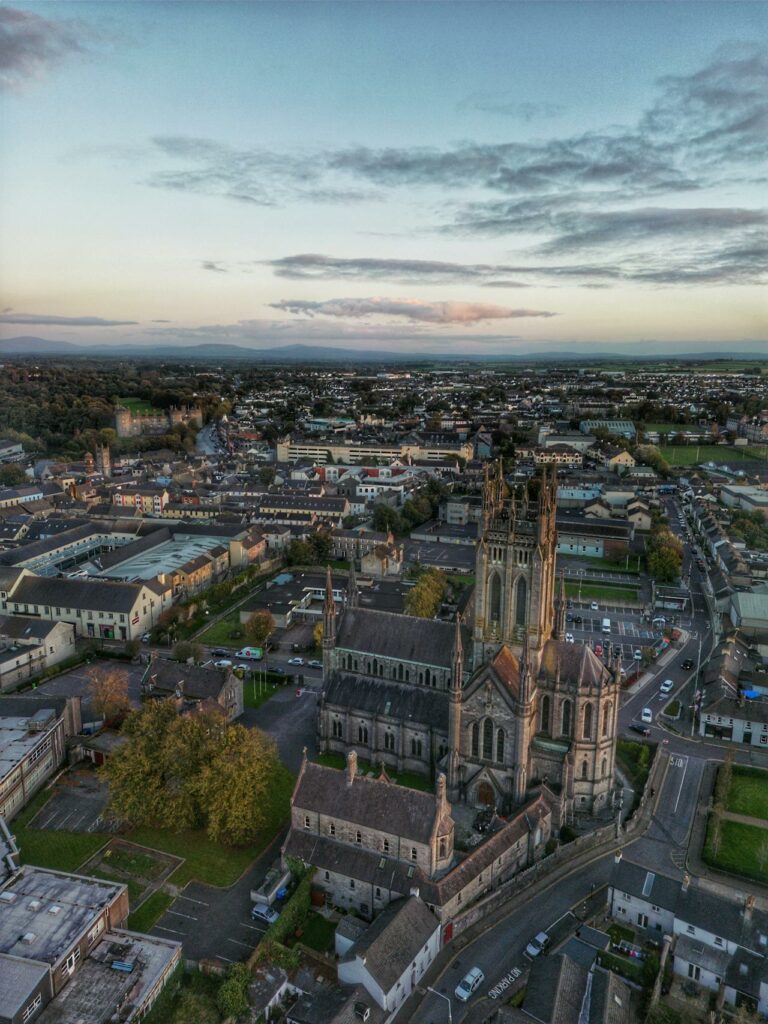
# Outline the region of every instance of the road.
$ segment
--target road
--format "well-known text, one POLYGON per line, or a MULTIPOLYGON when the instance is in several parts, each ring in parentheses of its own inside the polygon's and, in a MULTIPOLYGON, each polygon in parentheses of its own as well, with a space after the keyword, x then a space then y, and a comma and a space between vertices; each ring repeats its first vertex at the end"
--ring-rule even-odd
POLYGON ((223 449, 216 435, 215 428, 215 424, 208 424, 199 431, 196 438, 196 446, 199 451, 207 455, 216 455, 223 454, 223 449))

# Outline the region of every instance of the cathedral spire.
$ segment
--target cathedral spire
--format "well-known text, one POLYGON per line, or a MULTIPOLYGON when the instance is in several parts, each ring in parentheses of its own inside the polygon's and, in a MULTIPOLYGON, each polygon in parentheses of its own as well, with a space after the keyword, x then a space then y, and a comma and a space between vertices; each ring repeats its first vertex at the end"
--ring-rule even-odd
POLYGON ((461 633, 462 621, 461 615, 457 614, 456 619, 456 626, 452 659, 452 678, 451 682, 452 688, 456 688, 461 689, 462 683, 464 655, 462 637, 461 633))
POLYGON ((354 558, 350 563, 350 569, 347 588, 346 602, 346 606, 352 608, 357 607, 359 594, 358 593, 355 569, 354 558))
POLYGON ((555 609, 555 633, 558 639, 562 641, 565 636, 566 611, 567 603, 565 587, 565 575, 563 570, 560 577, 560 587, 555 609))
POLYGON ((323 665, 323 681, 326 685, 330 678, 334 650, 336 639, 336 610, 331 569, 328 565, 327 574, 325 596, 323 611, 323 630, 322 643, 323 665))
POLYGON ((461 732, 463 669, 463 646, 461 632, 462 621, 461 616, 456 614, 456 630, 452 661, 452 675, 449 696, 447 784, 450 797, 453 801, 459 797, 461 765, 461 732))

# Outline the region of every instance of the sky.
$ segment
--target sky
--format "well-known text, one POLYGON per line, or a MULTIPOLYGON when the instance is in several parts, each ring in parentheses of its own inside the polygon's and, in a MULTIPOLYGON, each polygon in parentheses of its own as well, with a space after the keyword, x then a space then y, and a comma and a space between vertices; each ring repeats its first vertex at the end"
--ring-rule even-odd
POLYGON ((32 336, 98 346, 230 343, 257 348, 299 343, 400 352, 500 354, 530 352, 768 351, 768 2, 425 2, 69 2, 0 4, 0 338, 32 336))

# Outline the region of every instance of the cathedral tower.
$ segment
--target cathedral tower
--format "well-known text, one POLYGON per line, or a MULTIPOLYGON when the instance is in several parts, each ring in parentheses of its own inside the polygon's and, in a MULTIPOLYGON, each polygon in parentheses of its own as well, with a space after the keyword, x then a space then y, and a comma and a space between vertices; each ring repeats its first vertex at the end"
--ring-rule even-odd
POLYGON ((461 617, 457 615, 456 622, 456 630, 452 660, 452 670, 449 694, 448 747, 448 776, 447 781, 450 800, 458 800, 461 781, 461 740, 462 694, 464 666, 464 656, 461 632, 461 617))
POLYGON ((330 680, 336 637, 336 611, 331 570, 329 565, 327 572, 325 598, 323 612, 322 658, 323 662, 323 680, 325 685, 330 680))
POLYGON ((552 636, 554 624, 554 591, 556 544, 556 507, 557 485, 555 470, 544 467, 540 477, 533 486, 525 485, 520 493, 507 489, 500 462, 491 474, 487 470, 483 491, 483 513, 476 559, 474 646, 474 668, 478 667, 495 655, 501 645, 506 644, 519 656, 527 634, 532 667, 535 675, 538 656, 545 642, 552 636), (539 487, 536 497, 532 492, 535 485, 539 487))

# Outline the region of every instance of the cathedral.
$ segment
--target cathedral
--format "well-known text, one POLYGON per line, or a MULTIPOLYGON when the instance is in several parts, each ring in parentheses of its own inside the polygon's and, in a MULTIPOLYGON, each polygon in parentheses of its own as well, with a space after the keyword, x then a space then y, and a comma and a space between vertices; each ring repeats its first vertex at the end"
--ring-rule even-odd
POLYGON ((500 466, 485 475, 481 524, 476 552, 476 581, 467 624, 423 619, 359 607, 353 570, 342 611, 337 611, 329 581, 324 609, 323 690, 318 716, 318 747, 323 753, 356 751, 359 757, 397 771, 445 772, 450 800, 475 806, 492 805, 505 814, 522 802, 542 784, 557 803, 557 819, 562 823, 579 813, 596 814, 610 805, 614 790, 614 766, 621 672, 620 659, 602 661, 589 646, 565 641, 566 601, 564 579, 556 586, 556 473, 550 469, 520 491, 507 489, 500 466))

